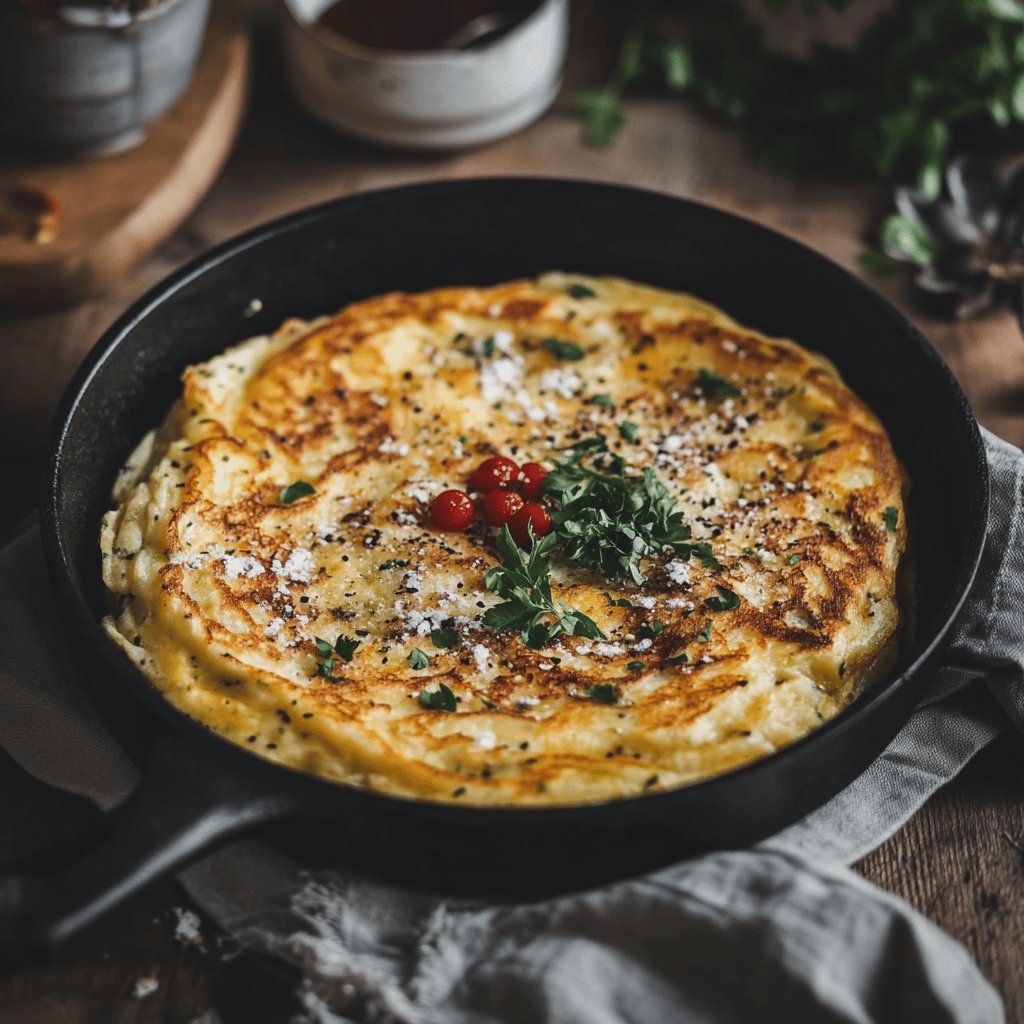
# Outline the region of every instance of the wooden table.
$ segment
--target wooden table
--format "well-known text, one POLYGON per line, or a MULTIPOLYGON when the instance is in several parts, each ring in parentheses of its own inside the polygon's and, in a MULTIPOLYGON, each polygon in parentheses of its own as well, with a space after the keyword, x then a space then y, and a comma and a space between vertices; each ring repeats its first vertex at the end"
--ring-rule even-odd
MULTIPOLYGON (((794 236, 852 269, 871 224, 888 203, 885 189, 868 185, 779 177, 753 165, 734 133, 675 101, 650 97, 631 103, 631 120, 618 145, 603 152, 582 147, 571 100, 577 85, 598 80, 616 42, 587 5, 578 10, 568 85, 555 109, 539 123, 512 139, 464 155, 415 157, 373 151, 337 137, 307 120, 283 94, 276 61, 266 45, 258 55, 259 74, 242 139, 218 183, 182 231, 102 300, 55 312, 0 311, 0 448, 8 497, 2 515, 9 524, 24 511, 16 497, 38 478, 45 426, 62 387, 88 347, 127 303, 204 248, 257 223, 331 196, 417 180, 515 173, 625 182, 717 204, 794 236)), ((280 965, 244 954, 236 957, 210 922, 203 924, 204 949, 175 940, 173 908, 188 905, 177 883, 168 881, 108 925, 91 943, 52 963, 0 979, 0 1024, 131 1024, 161 1021, 170 1024, 272 1024, 289 1019, 295 979, 280 965), (137 978, 155 976, 158 990, 142 1000, 131 995, 137 978)), ((963 941, 1006 1000, 1009 1021, 1024 1020, 1024 737, 1007 734, 925 807, 901 832, 858 865, 866 877, 901 896, 963 941)), ((905 282, 882 282, 883 291, 916 320, 954 368, 984 424, 1016 444, 1024 444, 1024 343, 1007 313, 960 325, 936 322, 917 307, 905 282)), ((87 828, 98 813, 83 801, 41 786, 0 754, 0 860, 10 863, 87 828)))

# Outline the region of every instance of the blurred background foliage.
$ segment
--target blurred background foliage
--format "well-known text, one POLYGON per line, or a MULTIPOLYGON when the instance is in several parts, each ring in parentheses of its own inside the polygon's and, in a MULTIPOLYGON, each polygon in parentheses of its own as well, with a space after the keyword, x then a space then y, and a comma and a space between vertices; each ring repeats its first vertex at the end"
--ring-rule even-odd
POLYGON ((955 151, 995 152, 1019 143, 1024 133, 1024 6, 1017 0, 895 0, 877 13, 848 47, 817 42, 806 55, 793 55, 769 45, 764 27, 773 18, 801 13, 812 19, 826 9, 845 11, 856 6, 858 0, 762 0, 756 15, 741 0, 706 0, 690 7, 685 30, 676 37, 640 17, 625 39, 616 65, 606 85, 580 94, 579 106, 588 143, 610 146, 629 115, 624 99, 633 87, 657 87, 688 97, 746 131, 758 157, 781 169, 805 169, 914 180, 925 195, 938 196, 949 157, 955 151))

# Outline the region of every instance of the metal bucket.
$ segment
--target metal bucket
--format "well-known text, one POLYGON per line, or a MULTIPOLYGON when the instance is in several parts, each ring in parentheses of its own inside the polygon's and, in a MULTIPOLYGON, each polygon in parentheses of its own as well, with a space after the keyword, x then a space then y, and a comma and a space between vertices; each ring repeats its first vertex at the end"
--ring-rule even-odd
POLYGON ((20 2, 0 2, 0 135, 10 141, 79 156, 104 154, 131 148, 144 138, 146 126, 178 100, 193 74, 208 15, 209 0, 163 0, 138 11, 58 4, 50 17, 31 16, 20 2))

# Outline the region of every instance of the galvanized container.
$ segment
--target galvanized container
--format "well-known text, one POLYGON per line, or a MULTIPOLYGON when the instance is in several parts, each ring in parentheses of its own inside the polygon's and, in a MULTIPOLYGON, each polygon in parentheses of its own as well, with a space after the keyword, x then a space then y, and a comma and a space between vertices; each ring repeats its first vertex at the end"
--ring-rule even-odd
POLYGON ((127 149, 144 139, 146 126, 170 107, 183 92, 193 74, 207 19, 210 0, 162 0, 138 10, 101 6, 58 4, 50 17, 32 16, 18 0, 0 0, 0 135, 8 140, 74 155, 94 155, 127 149))

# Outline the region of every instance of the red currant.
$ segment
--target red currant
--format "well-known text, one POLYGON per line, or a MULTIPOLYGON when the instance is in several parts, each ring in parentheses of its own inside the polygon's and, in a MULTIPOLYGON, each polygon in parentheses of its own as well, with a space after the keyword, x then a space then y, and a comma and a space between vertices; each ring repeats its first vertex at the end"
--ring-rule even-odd
POLYGON ((499 527, 506 523, 523 505, 523 499, 517 492, 498 489, 488 492, 483 498, 481 507, 484 520, 491 526, 499 527))
POLYGON ((439 529, 453 532, 464 531, 472 521, 475 514, 475 507, 473 501, 465 492, 455 489, 450 489, 442 492, 433 500, 430 511, 433 524, 439 529))
POLYGON ((505 489, 513 485, 518 479, 520 470, 518 464, 511 459, 501 456, 497 456, 485 459, 471 476, 470 485, 473 491, 486 494, 496 489, 505 489))
POLYGON ((520 485, 519 490, 526 499, 536 499, 541 497, 543 481, 547 474, 547 470, 539 464, 531 462, 523 465, 519 474, 520 485))
POLYGON ((532 526, 534 535, 539 538, 549 533, 552 528, 552 520, 544 505, 534 502, 526 502, 511 518, 507 524, 513 539, 520 548, 527 549, 530 545, 528 527, 532 526))

